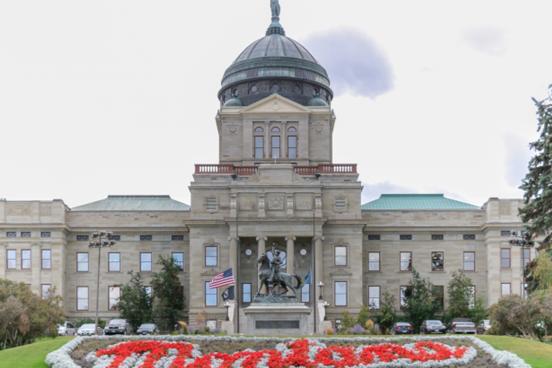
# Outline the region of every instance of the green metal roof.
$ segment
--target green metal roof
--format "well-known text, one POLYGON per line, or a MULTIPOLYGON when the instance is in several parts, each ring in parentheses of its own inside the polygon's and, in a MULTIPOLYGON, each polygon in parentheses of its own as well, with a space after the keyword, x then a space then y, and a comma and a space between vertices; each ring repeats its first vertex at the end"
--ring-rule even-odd
POLYGON ((174 200, 169 195, 111 195, 106 198, 101 200, 73 208, 72 211, 80 212, 95 211, 165 211, 190 211, 190 206, 181 202, 174 200))
POLYGON ((375 210, 476 210, 481 208, 468 203, 467 203, 447 198, 442 194, 382 194, 379 199, 367 203, 362 206, 362 210, 368 211, 375 210))

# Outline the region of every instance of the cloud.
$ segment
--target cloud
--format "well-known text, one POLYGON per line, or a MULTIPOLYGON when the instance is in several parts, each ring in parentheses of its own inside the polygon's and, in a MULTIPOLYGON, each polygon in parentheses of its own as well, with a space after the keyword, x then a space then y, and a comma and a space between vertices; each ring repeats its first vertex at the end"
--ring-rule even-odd
POLYGON ((515 136, 510 135, 505 137, 504 141, 506 148, 506 166, 505 177, 508 184, 518 188, 521 184, 522 180, 528 172, 528 165, 531 155, 528 143, 520 138, 515 136))
POLYGON ((494 56, 498 56, 504 54, 507 50, 505 34, 501 29, 490 27, 476 27, 478 28, 473 28, 465 32, 464 38, 472 48, 480 52, 494 56))
POLYGON ((367 183, 363 183, 362 199, 362 203, 369 202, 379 198, 383 194, 407 194, 418 193, 418 191, 410 188, 405 187, 388 182, 380 182, 371 184, 367 183))
POLYGON ((317 59, 328 71, 334 92, 338 95, 348 92, 352 94, 375 98, 393 89, 393 79, 392 66, 384 53, 373 40, 364 34, 355 30, 345 29, 343 30, 335 30, 328 33, 318 33, 305 40, 305 44, 317 59))

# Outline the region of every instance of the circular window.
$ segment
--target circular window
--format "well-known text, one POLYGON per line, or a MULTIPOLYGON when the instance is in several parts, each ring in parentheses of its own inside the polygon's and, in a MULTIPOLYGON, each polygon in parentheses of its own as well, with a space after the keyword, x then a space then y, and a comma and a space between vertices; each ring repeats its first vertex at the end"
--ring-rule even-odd
POLYGON ((246 249, 245 251, 245 255, 249 257, 253 254, 252 250, 250 249, 246 249))
POLYGON ((307 254, 307 250, 304 248, 300 250, 300 255, 302 256, 306 256, 307 254))

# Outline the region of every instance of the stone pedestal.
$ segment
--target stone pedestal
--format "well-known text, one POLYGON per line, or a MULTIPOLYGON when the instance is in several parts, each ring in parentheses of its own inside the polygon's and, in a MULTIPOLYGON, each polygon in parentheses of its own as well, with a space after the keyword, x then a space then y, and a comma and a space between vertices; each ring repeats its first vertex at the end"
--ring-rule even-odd
POLYGON ((295 336, 313 334, 313 325, 311 315, 312 309, 302 303, 252 303, 250 306, 244 309, 245 319, 243 326, 242 333, 250 335, 265 336, 295 336))

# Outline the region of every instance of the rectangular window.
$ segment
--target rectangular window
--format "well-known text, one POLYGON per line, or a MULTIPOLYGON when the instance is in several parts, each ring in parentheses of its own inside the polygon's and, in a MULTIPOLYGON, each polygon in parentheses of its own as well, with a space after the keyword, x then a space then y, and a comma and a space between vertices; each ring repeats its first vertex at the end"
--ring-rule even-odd
POLYGON ((475 272, 476 268, 475 259, 475 252, 464 252, 463 255, 463 270, 466 271, 475 272))
POLYGON ((343 246, 336 246, 335 249, 335 265, 338 266, 346 266, 347 264, 347 247, 343 246))
POLYGON ((335 306, 347 306, 348 300, 348 294, 347 296, 348 289, 348 283, 343 281, 336 281, 334 285, 335 295, 335 306))
POLYGON ((511 283, 502 283, 501 286, 501 296, 503 297, 511 295, 511 283))
POLYGON ((110 286, 108 291, 109 303, 108 308, 109 306, 109 310, 116 310, 120 299, 121 293, 121 288, 118 286, 110 286))
POLYGON ((310 284, 304 284, 301 291, 301 302, 305 303, 309 303, 310 301, 310 284))
POLYGON ((280 159, 281 145, 281 141, 280 136, 273 136, 271 137, 272 149, 272 159, 280 159))
POLYGON ((378 252, 369 252, 368 255, 368 271, 377 272, 381 271, 380 270, 380 253, 378 252))
POLYGON ((76 238, 77 241, 88 241, 89 239, 89 235, 77 235, 76 238))
POLYGON ((42 284, 41 287, 41 298, 44 299, 48 299, 50 296, 50 291, 52 287, 52 285, 50 284, 42 284))
POLYGON ((89 308, 89 291, 88 287, 77 287, 77 311, 87 311, 89 308))
POLYGON ((243 283, 242 286, 242 302, 245 303, 251 303, 252 301, 252 284, 250 283, 243 283))
POLYGON ((439 241, 444 240, 444 234, 432 234, 431 237, 432 240, 435 241, 439 241))
POLYGON ((507 269, 511 268, 511 249, 507 248, 502 248, 500 252, 500 256, 501 268, 503 269, 507 269))
POLYGON ((121 272, 121 257, 120 253, 108 253, 108 271, 111 272, 121 272))
POLYGON ((174 263, 181 271, 184 270, 184 253, 180 252, 173 252, 172 255, 172 259, 174 263))
POLYGON ((51 232, 41 232, 41 238, 51 238, 51 232))
POLYGON ((121 235, 117 235, 119 234, 115 235, 115 234, 111 236, 111 240, 116 241, 120 241, 121 239, 121 235))
POLYGON ((171 238, 172 241, 184 241, 184 235, 172 235, 171 238))
POLYGON ((15 232, 7 232, 6 235, 7 238, 15 238, 17 237, 17 233, 15 232))
POLYGON ((52 265, 52 257, 51 250, 49 249, 43 249, 41 252, 41 267, 43 270, 47 270, 51 269, 52 265))
POLYGON ((476 235, 474 234, 463 234, 463 240, 476 240, 476 235))
POLYGON ((407 304, 408 297, 409 297, 411 292, 411 288, 408 286, 401 286, 400 289, 400 296, 399 294, 400 306, 401 308, 405 307, 407 304))
POLYGON ((522 260, 524 270, 527 266, 531 261, 531 249, 529 248, 523 248, 522 251, 522 255, 523 259, 522 260))
POLYGON ((153 294, 153 290, 151 286, 147 286, 145 287, 144 288, 145 292, 148 297, 151 298, 152 298, 153 294))
POLYGON ((21 238, 31 238, 31 232, 21 232, 21 238))
POLYGON ((412 271, 412 252, 400 252, 400 271, 407 272, 412 271))
POLYGON ((7 268, 10 269, 17 269, 17 251, 15 250, 7 250, 7 268))
POLYGON ((214 246, 206 246, 205 249, 205 266, 208 267, 216 267, 218 264, 218 247, 214 246))
POLYGON ((88 272, 89 270, 89 254, 87 253, 77 253, 77 272, 88 272))
POLYGON ((501 237, 511 237, 512 235, 512 231, 510 230, 501 230, 501 237))
POLYGON ((260 136, 256 136, 255 139, 255 159, 258 160, 262 160, 264 157, 264 137, 260 136))
POLYGON ((369 234, 368 236, 368 240, 371 241, 377 241, 381 240, 381 235, 379 234, 369 234))
POLYGON ((140 241, 152 241, 153 239, 152 235, 147 234, 145 235, 140 235, 140 241))
POLYGON ((405 241, 413 240, 413 236, 410 234, 401 234, 400 236, 400 240, 405 241))
POLYGON ((143 252, 145 253, 140 253, 140 272, 151 272, 152 270, 152 253, 148 252, 143 252))
POLYGON ((380 296, 381 290, 380 286, 370 286, 368 289, 369 308, 371 309, 378 310, 380 309, 380 296))
POLYGON ((475 308, 476 296, 476 287, 472 285, 473 286, 468 287, 470 293, 469 302, 469 309, 473 309, 475 308))
POLYGON ((443 311, 444 309, 444 286, 440 286, 434 285, 432 289, 432 294, 436 303, 439 307, 439 311, 443 311))
POLYGON ((291 160, 293 160, 297 158, 297 136, 288 136, 288 158, 291 160))
POLYGON ((21 269, 30 269, 31 267, 31 250, 25 249, 23 250, 21 250, 21 269))
POLYGON ((438 252, 433 252, 431 253, 432 271, 444 271, 444 252, 440 251, 438 252))
POLYGON ((218 305, 218 298, 217 289, 213 289, 209 287, 209 282, 205 282, 205 305, 208 307, 213 307, 218 305))

